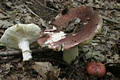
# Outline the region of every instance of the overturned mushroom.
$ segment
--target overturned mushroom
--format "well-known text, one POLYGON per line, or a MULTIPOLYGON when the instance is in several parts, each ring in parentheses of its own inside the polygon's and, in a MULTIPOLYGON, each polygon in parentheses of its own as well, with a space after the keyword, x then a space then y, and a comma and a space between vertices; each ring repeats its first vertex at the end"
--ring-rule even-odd
MULTIPOLYGON (((94 12, 92 8, 87 6, 79 6, 79 7, 71 9, 72 10, 69 10, 66 14, 62 15, 61 15, 55 19, 55 20, 52 24, 56 27, 57 27, 58 30, 62 30, 64 27, 65 29, 67 25, 68 27, 69 22, 72 20, 77 19, 74 21, 80 22, 78 23, 83 23, 83 27, 82 27, 81 31, 78 32, 73 34, 69 34, 65 33, 64 38, 62 38, 57 41, 50 43, 47 44, 47 45, 50 49, 59 50, 62 46, 63 52, 63 60, 67 62, 67 63, 71 63, 71 61, 73 61, 78 54, 78 47, 77 45, 85 43, 91 40, 95 35, 95 33, 99 32, 102 25, 102 18, 94 12)), ((38 43, 41 45, 43 45, 50 39, 52 39, 48 37, 49 33, 48 35, 43 37, 38 39, 38 43)))
POLYGON ((36 41, 36 40, 40 34, 41 30, 37 25, 33 24, 18 24, 14 25, 6 30, 2 37, 1 36, 0 42, 7 46, 7 47, 14 48, 18 49, 18 48, 22 50, 23 60, 24 61, 26 61, 32 59, 31 51, 29 47, 29 46, 32 42, 36 41))

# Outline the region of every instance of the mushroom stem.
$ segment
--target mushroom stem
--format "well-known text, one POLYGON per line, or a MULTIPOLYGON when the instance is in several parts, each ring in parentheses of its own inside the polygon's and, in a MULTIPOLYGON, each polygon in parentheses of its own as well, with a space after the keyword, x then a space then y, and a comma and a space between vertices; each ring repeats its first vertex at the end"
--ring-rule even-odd
POLYGON ((32 59, 31 51, 29 47, 29 42, 26 40, 21 40, 18 45, 21 50, 22 50, 23 60, 23 61, 27 61, 31 59, 32 59))
POLYGON ((76 57, 77 55, 78 57, 78 46, 76 46, 67 50, 64 50, 63 53, 63 60, 68 63, 70 64, 76 57))

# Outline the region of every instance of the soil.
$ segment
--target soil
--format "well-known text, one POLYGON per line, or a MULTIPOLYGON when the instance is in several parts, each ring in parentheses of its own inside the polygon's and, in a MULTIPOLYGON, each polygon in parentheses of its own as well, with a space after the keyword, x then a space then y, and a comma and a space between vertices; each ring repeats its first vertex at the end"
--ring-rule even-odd
MULTIPOLYGON (((33 59, 27 62, 23 62, 22 59, 22 55, 20 51, 15 49, 11 49, 6 47, 0 43, 0 80, 44 80, 42 76, 34 69, 33 70, 32 65, 35 65, 35 62, 49 62, 54 66, 55 66, 59 69, 60 69, 59 75, 55 77, 54 76, 50 74, 46 74, 47 78, 45 79, 50 80, 120 80, 120 1, 118 0, 0 0, 0 37, 1 37, 6 29, 11 26, 17 23, 34 23, 38 25, 39 25, 42 30, 49 29, 50 29, 49 23, 60 13, 62 12, 63 14, 67 12, 65 11, 80 5, 84 5, 93 7, 94 11, 95 11, 99 14, 100 14, 103 19, 103 24, 101 32, 95 36, 91 42, 87 44, 80 46, 79 47, 79 56, 77 56, 75 60, 70 64, 65 63, 62 59, 62 52, 59 52, 55 51, 45 48, 40 47, 35 43, 31 45, 31 48, 33 52, 33 59), (99 78, 94 76, 89 75, 86 70, 86 66, 89 62, 94 60, 95 61, 101 61, 106 67, 106 74, 102 77, 99 78)), ((67 31, 69 31, 68 28, 67 31)))

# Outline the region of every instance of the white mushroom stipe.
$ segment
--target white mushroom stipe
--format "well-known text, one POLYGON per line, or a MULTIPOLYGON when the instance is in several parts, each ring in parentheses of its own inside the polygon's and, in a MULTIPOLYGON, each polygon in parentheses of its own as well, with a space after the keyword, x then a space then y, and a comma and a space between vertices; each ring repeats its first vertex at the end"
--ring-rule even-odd
POLYGON ((23 39, 23 40, 20 41, 18 45, 21 50, 22 50, 23 60, 23 61, 27 61, 31 59, 32 59, 31 51, 29 47, 29 42, 23 39))

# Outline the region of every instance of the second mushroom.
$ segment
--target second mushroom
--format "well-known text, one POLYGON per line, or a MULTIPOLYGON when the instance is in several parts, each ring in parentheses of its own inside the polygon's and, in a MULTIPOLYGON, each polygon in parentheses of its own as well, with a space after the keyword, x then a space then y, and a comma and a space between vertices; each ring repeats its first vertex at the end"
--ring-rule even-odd
POLYGON ((23 60, 23 61, 27 61, 31 59, 32 59, 32 54, 30 53, 32 53, 30 49, 30 47, 29 47, 32 42, 36 41, 36 40, 40 34, 41 30, 42 29, 38 28, 40 27, 34 24, 15 24, 17 25, 13 25, 13 26, 8 28, 3 35, 0 40, 0 42, 8 47, 12 48, 21 49, 22 50, 23 60))

